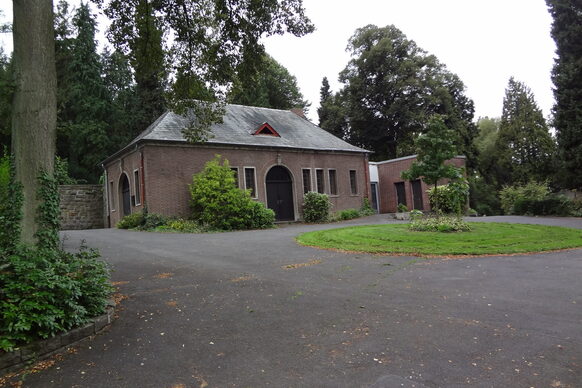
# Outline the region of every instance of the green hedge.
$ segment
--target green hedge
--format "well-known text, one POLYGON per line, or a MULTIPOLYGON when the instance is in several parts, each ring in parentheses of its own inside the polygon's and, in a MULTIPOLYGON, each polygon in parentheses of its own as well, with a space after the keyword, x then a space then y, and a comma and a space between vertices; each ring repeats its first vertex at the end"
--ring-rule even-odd
POLYGON ((571 201, 564 197, 549 197, 541 200, 533 199, 518 199, 513 206, 514 213, 518 215, 549 215, 566 216, 570 215, 573 210, 573 206, 571 201))

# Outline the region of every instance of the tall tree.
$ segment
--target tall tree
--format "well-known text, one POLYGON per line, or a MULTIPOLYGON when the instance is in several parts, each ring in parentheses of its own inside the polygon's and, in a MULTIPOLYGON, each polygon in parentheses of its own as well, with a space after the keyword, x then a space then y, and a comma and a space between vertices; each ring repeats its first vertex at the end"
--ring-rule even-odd
POLYGON ((555 63, 552 74, 553 82, 555 86, 554 93, 556 103, 554 107, 554 124, 557 136, 559 153, 563 167, 562 180, 562 186, 569 188, 582 188, 582 95, 582 3, 578 0, 546 0, 550 12, 554 20, 551 33, 557 47, 555 63))
POLYGON ((476 127, 472 124, 473 112, 473 102, 464 95, 465 87, 459 78, 447 70, 433 55, 429 55, 394 26, 379 27, 371 25, 356 30, 348 45, 352 58, 345 69, 340 74, 340 81, 346 85, 340 93, 345 106, 348 124, 345 137, 357 144, 374 151, 374 157, 380 159, 391 158, 411 153, 414 149, 413 140, 423 131, 423 124, 434 114, 444 115, 446 125, 456 131, 458 150, 473 159, 472 141, 476 133, 476 127))
POLYGON ((24 195, 21 240, 25 243, 34 243, 37 229, 36 212, 40 201, 37 196, 39 174, 42 170, 52 174, 54 167, 56 128, 56 77, 53 14, 53 5, 51 0, 36 1, 33 7, 27 1, 13 1, 13 32, 14 50, 13 54, 15 82, 12 116, 12 149, 14 156, 16 175, 16 180, 21 183, 24 195))
POLYGON ((277 109, 285 109, 298 108, 305 109, 310 105, 304 98, 298 87, 296 77, 291 74, 286 68, 266 53, 263 57, 263 61, 256 74, 242 74, 235 79, 234 85, 229 94, 228 99, 231 103, 277 109))
POLYGON ((320 89, 320 106, 317 110, 319 118, 319 126, 329 132, 340 138, 346 138, 347 130, 347 124, 345 108, 341 93, 333 94, 332 92, 327 77, 324 77, 322 81, 322 85, 320 89))
POLYGON ((555 144, 542 113, 535 100, 533 93, 524 83, 517 81, 512 77, 509 81, 503 104, 503 109, 498 136, 496 142, 497 156, 497 163, 499 167, 498 184, 526 183, 530 180, 542 181, 549 178, 553 175, 552 162, 552 157, 555 150, 555 144))
POLYGON ((11 120, 12 100, 14 91, 13 72, 12 60, 6 55, 0 46, 0 148, 10 148, 11 135, 11 120))
POLYGON ((96 182, 100 174, 100 170, 97 164, 107 156, 109 149, 108 122, 110 118, 111 109, 110 96, 102 77, 102 64, 97 51, 97 46, 95 38, 96 21, 88 5, 81 3, 73 18, 73 27, 76 35, 70 44, 69 62, 65 66, 68 77, 66 87, 62 88, 62 104, 59 113, 59 154, 69 159, 69 168, 73 177, 91 182, 96 182))
MULTIPOLYGON (((172 88, 177 93, 170 96, 171 107, 182 113, 194 105, 198 105, 198 114, 203 109, 215 112, 217 104, 197 104, 189 98, 183 97, 190 91, 199 91, 199 88, 190 86, 190 82, 199 82, 222 102, 229 83, 242 74, 254 74, 261 61, 264 48, 260 41, 261 37, 289 32, 298 37, 313 31, 314 27, 304 13, 302 0, 267 0, 263 1, 225 0, 208 1, 200 0, 153 0, 148 3, 160 22, 159 29, 172 36, 168 43, 168 50, 171 54, 172 73, 182 75, 183 82, 181 89, 172 88)), ((121 47, 128 47, 137 35, 136 15, 138 6, 142 0, 92 0, 104 8, 106 14, 112 21, 110 32, 111 37, 121 47)), ((184 131, 185 137, 192 141, 198 140, 198 131, 208 128, 208 120, 199 120, 184 131)), ((212 119, 220 120, 220 116, 212 119)))

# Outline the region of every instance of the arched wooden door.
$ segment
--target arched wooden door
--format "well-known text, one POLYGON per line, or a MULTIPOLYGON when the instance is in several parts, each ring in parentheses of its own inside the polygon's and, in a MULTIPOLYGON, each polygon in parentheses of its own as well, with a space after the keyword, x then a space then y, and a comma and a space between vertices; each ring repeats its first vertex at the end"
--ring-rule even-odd
POLYGON ((131 214, 131 205, 130 188, 129 181, 126 174, 122 174, 120 180, 121 178, 120 184, 120 188, 122 204, 123 216, 131 214))
POLYGON ((290 173, 285 167, 279 166, 273 166, 266 175, 267 201, 267 206, 275 212, 276 221, 292 221, 295 219, 294 214, 292 179, 290 173))

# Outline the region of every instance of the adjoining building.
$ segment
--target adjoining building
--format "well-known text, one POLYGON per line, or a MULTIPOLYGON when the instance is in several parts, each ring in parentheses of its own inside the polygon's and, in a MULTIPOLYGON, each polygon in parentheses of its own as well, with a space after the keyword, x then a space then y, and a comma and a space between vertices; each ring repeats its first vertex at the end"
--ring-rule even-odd
POLYGON ((188 186, 192 181, 193 174, 200 172, 208 161, 219 155, 228 160, 237 180, 237 185, 243 189, 250 189, 253 197, 275 211, 276 219, 280 221, 300 220, 304 192, 315 191, 328 194, 335 211, 351 208, 361 208, 363 200, 369 196, 368 151, 349 144, 308 121, 304 116, 290 111, 227 104, 222 123, 213 124, 210 129, 211 138, 203 143, 194 144, 187 142, 181 133, 188 123, 185 118, 170 111, 165 113, 125 147, 101 162, 105 173, 105 193, 109 226, 114 226, 123 216, 143 210, 146 204, 149 212, 170 216, 188 217, 190 196, 188 186))
MULTIPOLYGON (((403 204, 410 210, 416 209, 424 211, 431 211, 430 204, 427 192, 429 188, 421 179, 411 181, 407 181, 401 178, 402 172, 409 169, 418 156, 415 155, 403 157, 379 162, 369 162, 370 170, 371 198, 371 202, 375 209, 380 213, 396 213, 399 204, 403 204)), ((458 156, 446 162, 452 164, 457 167, 465 167, 466 156, 458 156)), ((448 181, 444 180, 438 184, 444 184, 448 181)))

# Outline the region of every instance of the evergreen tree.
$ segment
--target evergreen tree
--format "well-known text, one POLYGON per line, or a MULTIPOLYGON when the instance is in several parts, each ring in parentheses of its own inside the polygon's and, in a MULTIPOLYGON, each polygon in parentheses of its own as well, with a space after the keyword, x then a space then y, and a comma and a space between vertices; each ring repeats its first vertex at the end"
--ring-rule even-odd
POLYGON ((140 99, 138 95, 137 88, 133 78, 132 70, 129 59, 126 55, 118 51, 111 52, 106 48, 101 55, 101 64, 103 71, 103 80, 109 96, 111 100, 111 109, 110 116, 108 120, 109 126, 108 130, 110 139, 109 143, 108 154, 109 155, 126 145, 145 129, 143 120, 138 120, 139 113, 141 108, 140 99))
POLYGON ((70 51, 67 56, 68 62, 65 66, 67 80, 61 89, 60 94, 61 98, 59 114, 59 134, 58 151, 60 156, 68 159, 70 172, 73 177, 91 182, 96 182, 100 174, 100 168, 96 165, 108 155, 109 147, 108 120, 110 119, 111 107, 110 97, 102 77, 102 70, 101 61, 96 49, 95 33, 96 23, 88 5, 81 3, 80 7, 76 10, 72 22, 76 34, 70 43, 70 51))
POLYGON ((319 126, 323 129, 341 138, 347 138, 348 124, 347 126, 346 112, 341 93, 332 94, 327 77, 324 77, 322 81, 322 86, 320 89, 320 106, 317 111, 319 118, 319 126))
POLYGON ((0 147, 1 149, 0 154, 3 154, 4 148, 10 149, 11 135, 11 125, 12 105, 12 101, 14 90, 13 67, 11 58, 4 54, 3 50, 0 46, 0 147))
POLYGON ((549 178, 553 175, 552 166, 552 157, 555 150, 555 144, 550 134, 542 112, 535 101, 534 95, 524 83, 517 81, 512 77, 509 81, 503 104, 503 108, 498 137, 496 141, 498 172, 498 184, 502 185, 507 184, 526 183, 531 180, 542 181, 549 178))
POLYGON ((559 153, 563 169, 561 176, 561 184, 567 188, 582 188, 582 83, 582 3, 578 0, 546 0, 550 12, 554 20, 551 33, 557 47, 555 63, 552 74, 553 82, 555 86, 554 93, 556 101, 554 108, 554 124, 556 131, 559 153))
POLYGON ((326 76, 322 80, 322 85, 320 89, 320 106, 317 110, 318 115, 319 119, 319 126, 322 127, 322 123, 325 123, 329 118, 329 113, 327 107, 327 105, 332 97, 332 94, 329 82, 326 76))
POLYGON ((278 109, 285 109, 298 108, 305 109, 310 105, 304 98, 298 87, 296 77, 290 74, 288 70, 269 55, 265 54, 263 57, 263 62, 259 67, 258 72, 252 75, 242 74, 236 78, 234 85, 228 96, 229 103, 278 109))

